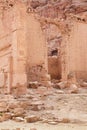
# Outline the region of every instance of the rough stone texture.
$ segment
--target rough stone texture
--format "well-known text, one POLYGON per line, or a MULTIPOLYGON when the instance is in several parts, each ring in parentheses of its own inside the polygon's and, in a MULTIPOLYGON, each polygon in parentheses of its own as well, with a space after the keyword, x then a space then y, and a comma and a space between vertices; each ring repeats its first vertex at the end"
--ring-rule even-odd
POLYGON ((87 78, 86 69, 86 55, 84 56, 86 53, 86 40, 84 36, 86 37, 86 31, 84 33, 84 27, 86 29, 87 21, 86 23, 87 17, 86 9, 87 7, 87 1, 67 0, 33 0, 29 1, 29 0, 24 1, 20 0, 2 0, 0 2, 0 29, 1 27, 0 34, 0 76, 1 81, 0 84, 0 93, 10 93, 12 92, 17 95, 24 94, 26 93, 26 86, 28 86, 29 82, 33 82, 37 81, 45 84, 49 84, 50 76, 48 76, 48 69, 50 75, 55 75, 52 77, 62 77, 63 80, 66 80, 68 75, 74 71, 77 78, 87 78), (47 47, 48 49, 48 56, 52 56, 56 55, 58 60, 58 65, 54 67, 54 71, 51 67, 56 61, 49 62, 47 56, 47 47), (77 33, 81 31, 83 33, 77 33), (79 35, 81 37, 79 40, 79 35), (84 42, 84 47, 83 45, 84 42), (77 48, 82 48, 80 49, 77 48))
POLYGON ((72 30, 68 39, 67 44, 67 58, 68 56, 67 61, 67 70, 68 74, 71 73, 73 73, 74 72, 76 76, 76 78, 82 79, 86 80, 87 78, 86 79, 87 75, 87 58, 86 51, 87 53, 86 41, 87 27, 87 23, 76 21, 78 22, 74 22, 73 25, 72 30))
POLYGON ((43 79, 40 79, 41 76, 46 77, 44 76, 47 72, 47 62, 46 44, 45 38, 42 31, 40 26, 40 22, 35 18, 35 14, 31 12, 29 12, 29 8, 27 8, 27 6, 19 0, 12 3, 4 1, 0 3, 3 8, 0 9, 1 12, 0 17, 0 29, 1 27, 0 34, 0 79, 1 79, 0 86, 4 91, 2 92, 7 93, 11 93, 13 90, 14 88, 15 93, 23 94, 26 93, 26 87, 28 84, 28 79, 29 81, 33 80, 35 81, 37 80, 41 81, 43 79))
POLYGON ((61 79, 61 63, 60 58, 59 60, 57 56, 51 56, 53 57, 49 57, 48 60, 48 72, 51 76, 51 79, 61 79))
MULTIPOLYGON (((17 86, 17 84, 21 84, 21 86, 26 86, 26 73, 25 68, 26 60, 26 53, 24 49, 25 48, 24 43, 25 39, 24 34, 25 34, 24 27, 24 19, 20 19, 22 18, 22 14, 20 14, 21 10, 24 15, 24 12, 20 9, 24 8, 25 11, 25 7, 21 4, 15 4, 17 5, 13 5, 13 7, 10 7, 6 6, 7 8, 3 10, 0 16, 0 28, 2 28, 0 32, 0 50, 0 61, 2 64, 0 66, 0 78, 2 82, 1 84, 0 82, 0 87, 3 87, 5 89, 7 86, 7 92, 10 93, 11 91, 12 86, 17 86), (8 21, 9 19, 9 23, 8 21), (23 23, 23 26, 22 25, 23 23)), ((21 91, 24 92, 25 94, 25 91, 21 91)), ((4 5, 3 6, 4 8, 4 5)))
POLYGON ((40 120, 39 117, 32 115, 30 116, 25 118, 25 122, 27 123, 31 123, 36 122, 40 120))
POLYGON ((61 76, 63 80, 66 80, 68 75, 73 72, 75 72, 76 78, 87 79, 86 68, 86 44, 84 49, 84 45, 86 42, 86 31, 84 33, 84 30, 86 30, 87 21, 87 1, 83 0, 55 0, 57 1, 52 0, 48 0, 46 4, 42 6, 37 7, 36 9, 41 18, 44 20, 43 25, 43 29, 45 33, 48 44, 48 55, 55 55, 54 50, 56 49, 59 51, 55 54, 58 56, 59 54, 61 58, 61 66, 62 64, 61 71, 61 76), (80 36, 81 38, 78 37, 80 36), (78 65, 78 69, 77 67, 78 65))
POLYGON ((38 130, 36 128, 32 128, 29 130, 38 130))
MULTIPOLYGON (((7 111, 0 111, 0 122, 5 121, 10 119, 19 122, 25 122, 32 123, 40 121, 46 123, 52 124, 67 123, 76 123, 87 122, 87 97, 85 93, 85 96, 81 89, 80 94, 70 94, 70 90, 68 94, 66 88, 61 90, 65 92, 64 93, 60 93, 59 94, 60 90, 52 88, 51 88, 48 92, 46 87, 43 88, 38 88, 38 90, 33 89, 29 89, 29 91, 27 95, 23 95, 19 98, 16 99, 9 95, 7 99, 7 95, 3 95, 1 99, 0 97, 0 102, 4 101, 4 104, 7 103, 8 109, 7 111), (40 108, 39 111, 34 109, 36 105, 40 108), (65 94, 66 92, 67 94, 65 94), (26 108, 25 106, 26 104, 26 108), (31 97, 33 98, 30 98, 31 97)), ((83 90, 85 91, 83 92, 87 92, 87 88, 83 90)), ((76 92, 71 89, 71 93, 76 92)), ((4 110, 4 105, 3 108, 4 110)), ((74 88, 73 90, 75 90, 74 88)))

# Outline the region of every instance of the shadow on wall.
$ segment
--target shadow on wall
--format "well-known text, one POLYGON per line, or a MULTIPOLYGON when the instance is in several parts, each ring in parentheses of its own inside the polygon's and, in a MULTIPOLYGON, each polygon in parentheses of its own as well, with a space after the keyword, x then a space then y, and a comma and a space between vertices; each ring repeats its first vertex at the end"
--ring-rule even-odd
POLYGON ((57 57, 59 56, 52 56, 48 57, 48 72, 50 75, 52 79, 61 79, 61 62, 60 58, 57 57))

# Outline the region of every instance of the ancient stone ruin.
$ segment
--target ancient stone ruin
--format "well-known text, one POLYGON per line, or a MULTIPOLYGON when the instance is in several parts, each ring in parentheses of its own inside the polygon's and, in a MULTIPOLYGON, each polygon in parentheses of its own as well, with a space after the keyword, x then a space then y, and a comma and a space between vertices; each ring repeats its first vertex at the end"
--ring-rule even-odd
MULTIPOLYGON (((29 82, 34 82, 39 81, 37 82, 41 83, 46 86, 49 86, 49 81, 51 81, 51 79, 62 79, 62 81, 66 81, 71 74, 74 78, 81 79, 85 79, 85 81, 87 76, 86 69, 86 34, 86 29, 87 25, 86 20, 85 18, 81 18, 74 16, 75 15, 71 16, 67 13, 69 22, 72 18, 72 24, 68 24, 63 22, 62 21, 55 18, 57 17, 61 19, 59 14, 55 14, 55 9, 57 9, 57 5, 52 6, 49 2, 48 5, 43 9, 37 9, 36 13, 35 10, 30 6, 33 6, 31 2, 31 5, 20 0, 16 1, 2 1, 0 4, 0 29, 1 27, 0 34, 0 85, 0 89, 1 93, 17 93, 18 90, 21 94, 25 94, 26 92, 27 87, 29 84, 29 82), (49 14, 45 14, 47 10, 48 10, 49 14), (84 31, 85 28, 85 33, 84 31)), ((67 3, 64 5, 66 5, 71 3, 67 3)), ((62 18, 64 17, 61 14, 62 18)))
POLYGON ((87 50, 86 43, 87 45, 86 40, 87 42, 86 38, 87 32, 86 33, 87 29, 87 24, 86 17, 84 18, 79 17, 75 17, 73 16, 72 25, 71 30, 66 42, 66 54, 67 58, 66 63, 67 65, 66 66, 67 70, 66 68, 66 73, 67 75, 71 73, 75 73, 77 79, 82 79, 87 80, 87 62, 86 64, 87 59, 87 55, 86 54, 87 50))
MULTIPOLYGON (((87 0, 0 0, 0 123, 0 129, 2 121, 7 121, 23 122, 24 124, 19 125, 25 125, 24 128, 31 123, 38 122, 40 125, 48 123, 48 127, 51 123, 51 127, 53 125, 59 126, 59 123, 87 123, 87 53, 86 55, 87 49, 87 0)), ((36 128, 32 127, 31 130, 39 130, 36 128)))
POLYGON ((47 66, 47 54, 46 41, 42 31, 41 28, 39 21, 35 18, 35 14, 23 3, 19 1, 14 2, 16 3, 8 3, 8 5, 2 3, 2 7, 4 7, 0 9, 0 29, 1 27, 0 34, 0 78, 1 82, 0 83, 1 91, 3 87, 3 91, 8 93, 12 92, 14 88, 18 87, 19 90, 17 91, 21 91, 23 93, 27 92, 26 91, 26 88, 28 84, 28 81, 41 81, 45 82, 47 71, 48 71, 47 66))

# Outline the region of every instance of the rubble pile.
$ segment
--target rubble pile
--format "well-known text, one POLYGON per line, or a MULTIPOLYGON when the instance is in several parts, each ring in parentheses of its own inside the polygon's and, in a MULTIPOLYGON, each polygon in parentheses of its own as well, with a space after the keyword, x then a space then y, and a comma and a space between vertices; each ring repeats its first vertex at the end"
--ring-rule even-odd
MULTIPOLYGON (((76 94, 79 90, 79 93, 82 93, 82 89, 81 91, 79 87, 79 89, 77 92, 77 88, 74 84, 73 87, 69 88, 61 87, 56 88, 50 87, 49 89, 45 88, 47 87, 41 86, 37 88, 31 88, 27 89, 27 94, 25 95, 18 96, 4 95, 0 95, 0 122, 6 121, 9 120, 13 120, 17 122, 21 122, 30 123, 39 122, 46 123, 50 124, 55 125, 59 123, 73 123, 82 122, 82 123, 86 122, 86 107, 85 107, 87 99, 85 95, 81 96, 77 94, 76 96, 76 94), (82 108, 81 109, 80 105, 81 105, 85 106, 82 108), (75 114, 78 113, 77 115, 75 114), (75 115, 74 117, 72 116, 75 115)), ((60 82, 62 83, 55 83, 60 86, 64 83, 60 82)))
MULTIPOLYGON (((69 33, 71 30, 72 20, 75 19, 78 21, 81 21, 81 23, 87 23, 87 1, 85 0, 33 0, 29 1, 27 0, 22 3, 20 2, 14 6, 15 0, 10 1, 6 0, 0 1, 1 13, 0 18, 1 16, 1 22, 0 26, 2 31, 1 32, 1 37, 0 52, 1 59, 0 78, 3 80, 0 80, 0 122, 8 120, 13 120, 17 122, 22 122, 29 123, 40 122, 55 125, 59 123, 70 123, 87 122, 87 98, 85 95, 87 92, 87 80, 83 79, 78 80, 73 73, 69 73, 65 81, 61 77, 61 65, 65 73, 67 63, 66 65, 67 57, 65 52, 61 51, 61 46, 63 46, 63 49, 66 48, 65 44, 62 44, 63 39, 66 34, 70 37, 69 33), (61 58, 64 52, 65 61, 61 62, 61 58), (9 22, 7 22, 10 17, 11 27, 9 22), (27 6, 23 3, 27 2, 27 6), (48 55, 46 53, 48 47, 48 55), (84 94, 83 96, 79 94, 84 94), (80 107, 83 106, 83 108, 80 107)), ((71 49, 73 58, 78 58, 73 56, 73 47, 69 49, 71 49)), ((83 70, 87 66, 83 64, 84 67, 79 69, 83 70)), ((84 25, 82 25, 83 30, 80 29, 80 31, 84 31, 84 25)), ((82 45, 82 57, 84 49, 82 45)), ((70 63, 68 66, 72 68, 70 63)), ((73 61, 69 59, 71 63, 73 61)), ((33 127, 32 130, 36 130, 33 127)), ((79 27, 79 24, 76 25, 79 27)), ((79 59, 79 61, 83 59, 79 59)))

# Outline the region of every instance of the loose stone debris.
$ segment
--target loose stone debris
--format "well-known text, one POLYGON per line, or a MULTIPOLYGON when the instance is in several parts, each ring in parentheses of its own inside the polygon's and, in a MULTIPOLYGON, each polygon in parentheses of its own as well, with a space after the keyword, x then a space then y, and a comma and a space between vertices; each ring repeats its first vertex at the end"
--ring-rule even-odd
MULTIPOLYGON (((87 2, 79 0, 80 1, 72 0, 33 0, 29 1, 15 0, 0 0, 0 121, 1 123, 5 121, 12 120, 16 122, 29 123, 34 123, 38 122, 43 123, 47 123, 52 125, 56 125, 60 123, 87 123, 87 68, 87 20, 87 2)), ((30 128, 30 130, 38 130, 35 128, 30 128)), ((20 128, 15 129, 20 130, 20 128)))

